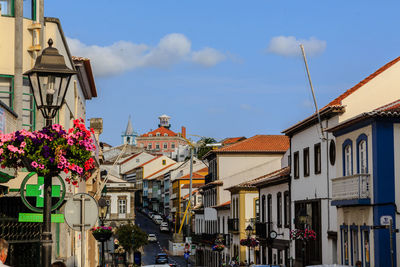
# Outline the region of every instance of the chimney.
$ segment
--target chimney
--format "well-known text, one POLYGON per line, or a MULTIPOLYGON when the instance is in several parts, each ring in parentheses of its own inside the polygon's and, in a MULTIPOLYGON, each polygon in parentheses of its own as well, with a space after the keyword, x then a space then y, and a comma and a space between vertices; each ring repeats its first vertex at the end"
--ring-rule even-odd
POLYGON ((186 138, 186 129, 183 125, 181 128, 181 133, 182 137, 186 138))

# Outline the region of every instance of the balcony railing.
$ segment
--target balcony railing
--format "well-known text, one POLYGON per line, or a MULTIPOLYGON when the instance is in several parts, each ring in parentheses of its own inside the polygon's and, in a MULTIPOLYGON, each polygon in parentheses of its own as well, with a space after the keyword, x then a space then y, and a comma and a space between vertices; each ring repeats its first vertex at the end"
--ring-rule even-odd
POLYGON ((370 174, 358 174, 356 175, 349 176, 334 178, 332 180, 332 198, 334 201, 337 200, 363 199, 370 198, 370 174))
POLYGON ((239 230, 239 220, 238 218, 234 218, 232 219, 228 219, 228 231, 231 232, 238 232, 239 230))
POLYGON ((177 198, 177 193, 173 193, 175 194, 172 194, 170 198, 171 200, 177 198))

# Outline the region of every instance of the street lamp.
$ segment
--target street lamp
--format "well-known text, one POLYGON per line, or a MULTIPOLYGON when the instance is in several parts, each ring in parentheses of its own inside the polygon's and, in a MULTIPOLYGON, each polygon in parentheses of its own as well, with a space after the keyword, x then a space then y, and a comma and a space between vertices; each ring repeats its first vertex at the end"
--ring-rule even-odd
MULTIPOLYGON (((253 232, 253 229, 250 224, 246 227, 246 229, 245 230, 247 235, 248 243, 249 245, 251 241, 251 236, 253 232)), ((248 266, 250 266, 250 247, 252 246, 248 246, 248 266)))
MULTIPOLYGON (((43 116, 46 120, 46 126, 48 127, 52 125, 52 120, 63 104, 71 77, 77 72, 67 67, 63 56, 59 54, 57 49, 52 47, 53 43, 52 39, 49 39, 48 44, 50 46, 43 50, 41 55, 36 58, 34 68, 24 73, 24 75, 28 75, 33 95, 38 109, 42 112, 43 116)), ((41 243, 42 247, 42 266, 46 267, 50 267, 51 263, 52 246, 51 223, 51 193, 52 179, 53 175, 51 173, 46 175, 44 181, 44 196, 43 219, 41 243)))
MULTIPOLYGON (((103 197, 101 197, 98 202, 99 208, 100 206, 99 213, 99 218, 101 222, 101 226, 104 226, 104 222, 108 213, 109 206, 105 198, 103 197)), ((105 261, 104 244, 104 240, 101 240, 101 244, 102 248, 101 253, 101 265, 99 266, 103 266, 105 265, 105 261)))

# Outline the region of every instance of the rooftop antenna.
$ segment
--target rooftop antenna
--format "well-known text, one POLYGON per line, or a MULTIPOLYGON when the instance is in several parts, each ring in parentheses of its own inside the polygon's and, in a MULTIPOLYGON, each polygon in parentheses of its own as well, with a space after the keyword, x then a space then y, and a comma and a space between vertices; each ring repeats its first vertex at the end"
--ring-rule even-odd
POLYGON ((312 94, 315 107, 320 127, 321 133, 320 139, 324 141, 326 140, 326 139, 323 134, 323 128, 320 116, 319 110, 316 99, 310 74, 307 61, 305 52, 304 47, 301 43, 300 45, 300 49, 301 49, 305 65, 308 78, 312 94))

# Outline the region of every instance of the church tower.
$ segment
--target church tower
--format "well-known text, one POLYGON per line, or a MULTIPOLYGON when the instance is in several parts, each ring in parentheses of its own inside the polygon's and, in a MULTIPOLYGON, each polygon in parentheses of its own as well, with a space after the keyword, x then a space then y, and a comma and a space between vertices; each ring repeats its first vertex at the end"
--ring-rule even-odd
POLYGON ((125 132, 122 134, 123 144, 137 145, 136 144, 136 138, 138 135, 133 129, 130 115, 129 117, 128 122, 125 132))

